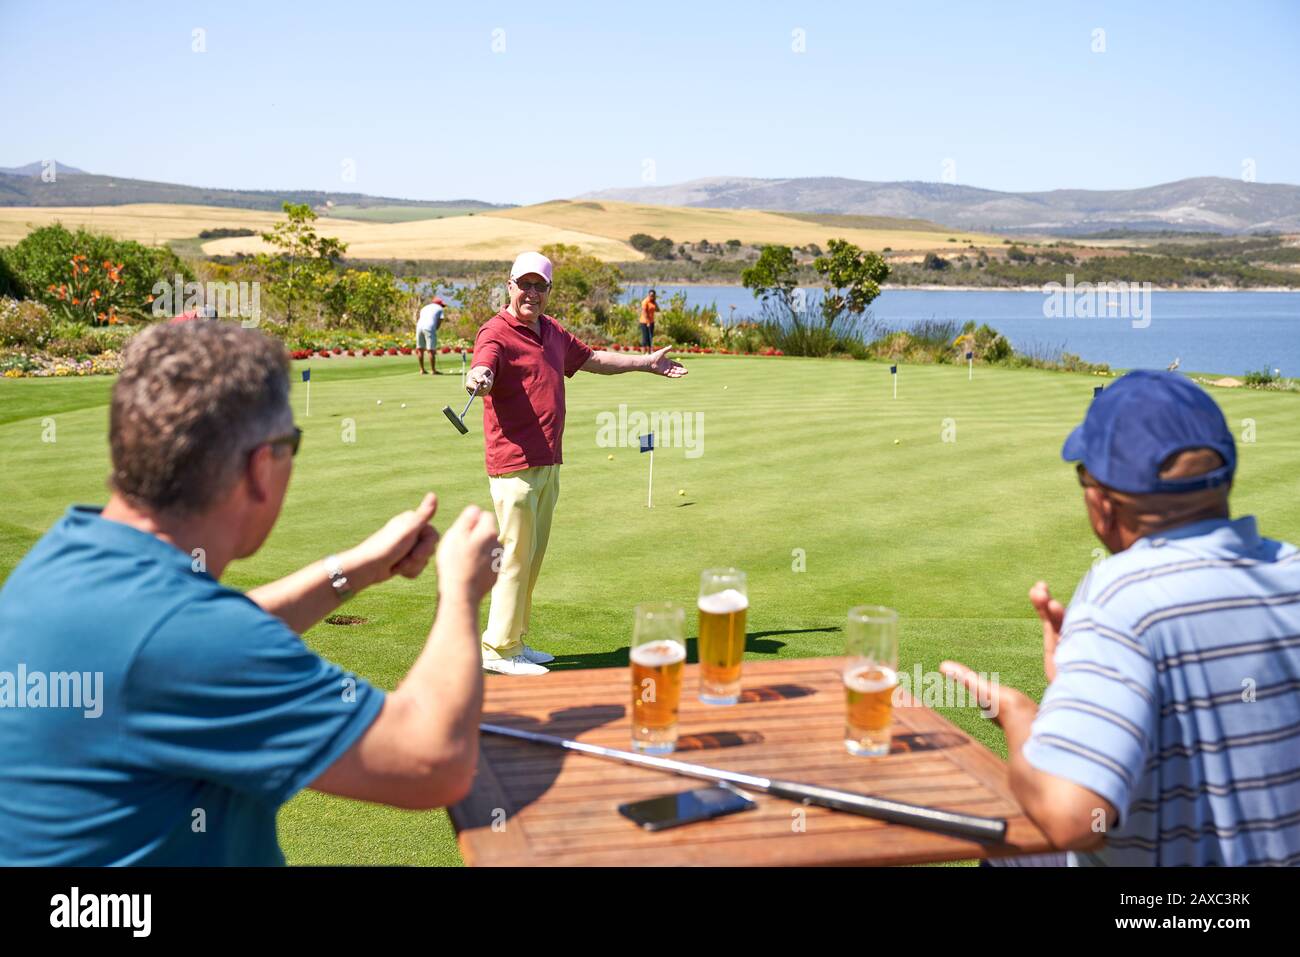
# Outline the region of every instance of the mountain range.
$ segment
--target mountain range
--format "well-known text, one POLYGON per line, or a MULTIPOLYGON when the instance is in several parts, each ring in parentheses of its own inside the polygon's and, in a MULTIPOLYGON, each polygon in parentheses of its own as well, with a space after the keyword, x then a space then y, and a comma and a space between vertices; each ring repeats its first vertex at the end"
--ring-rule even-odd
POLYGON ((45 182, 41 175, 46 166, 42 161, 19 167, 0 169, 0 206, 91 206, 154 203, 219 206, 280 212, 283 202, 307 203, 317 208, 329 204, 361 207, 400 206, 438 209, 453 208, 470 211, 499 209, 507 206, 474 200, 421 201, 347 193, 309 190, 240 190, 200 187, 93 174, 56 162, 54 182, 45 182))
MULTIPOLYGON (((575 198, 680 207, 764 210, 804 214, 870 216, 933 221, 952 229, 1083 236, 1112 231, 1165 231, 1229 233, 1300 232, 1300 186, 1253 182, 1217 177, 1196 177, 1148 187, 1122 190, 1061 189, 1035 192, 1005 192, 957 184, 914 181, 879 182, 837 177, 771 178, 709 177, 671 185, 598 190, 575 198)), ((0 170, 0 206, 95 206, 134 203, 174 203, 279 211, 283 202, 307 203, 317 208, 397 206, 474 212, 510 207, 476 200, 424 201, 314 190, 240 190, 199 187, 94 174, 58 163, 53 183, 41 178, 47 164, 38 162, 0 170)))
POLYGON ((832 177, 773 179, 713 176, 673 185, 601 190, 585 194, 578 199, 619 201, 666 206, 775 210, 805 213, 873 215, 931 220, 955 228, 990 231, 1083 235, 1114 230, 1165 230, 1231 233, 1300 231, 1300 186, 1251 182, 1217 177, 1198 177, 1139 189, 1115 190, 1061 189, 1043 192, 1005 192, 954 184, 912 181, 878 182, 832 177))

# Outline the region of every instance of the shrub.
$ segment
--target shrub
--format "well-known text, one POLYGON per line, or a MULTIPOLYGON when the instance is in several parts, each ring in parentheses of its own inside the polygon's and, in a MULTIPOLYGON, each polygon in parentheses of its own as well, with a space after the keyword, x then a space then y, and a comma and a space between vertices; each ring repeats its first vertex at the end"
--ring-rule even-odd
POLYGON ((5 298, 0 300, 0 346, 39 349, 44 348, 54 336, 54 323, 46 306, 36 301, 5 298))
POLYGON ((1247 372, 1243 380, 1244 384, 1249 387, 1256 388, 1268 388, 1280 384, 1280 376, 1276 376, 1266 368, 1261 370, 1247 372))
POLYGON ((50 307, 54 314, 92 324, 106 323, 114 311, 125 317, 150 319, 153 289, 160 280, 173 284, 177 275, 184 281, 194 281, 194 273, 170 250, 146 246, 79 229, 74 233, 59 224, 35 229, 5 254, 5 258, 25 297, 38 300, 50 307))

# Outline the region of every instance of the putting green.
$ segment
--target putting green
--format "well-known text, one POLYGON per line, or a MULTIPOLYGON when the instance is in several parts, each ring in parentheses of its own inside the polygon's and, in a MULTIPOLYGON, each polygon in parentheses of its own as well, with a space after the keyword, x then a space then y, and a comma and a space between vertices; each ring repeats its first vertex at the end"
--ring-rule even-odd
MULTIPOLYGON (((837 655, 845 610, 858 603, 888 604, 901 612, 901 672, 953 657, 1036 696, 1042 693, 1041 633, 1024 594, 1035 579, 1044 577, 1064 601, 1099 552, 1087 526, 1073 471, 1058 458, 1061 441, 1087 409, 1097 377, 1030 370, 979 369, 969 383, 965 366, 901 367, 898 400, 893 400, 887 364, 848 361, 706 356, 685 359, 692 374, 681 380, 580 375, 569 381, 562 491, 546 565, 535 596, 531 643, 556 655, 558 668, 625 666, 633 604, 661 598, 693 605, 700 568, 735 563, 750 575, 749 659, 837 655), (636 450, 637 413, 683 413, 660 422, 654 469, 656 508, 646 509, 647 457, 636 450), (663 422, 690 424, 692 448, 670 447, 663 422)), ((470 435, 457 434, 440 409, 465 404, 458 376, 419 377, 413 358, 314 360, 310 417, 305 417, 305 385, 294 381, 294 407, 305 436, 282 517, 260 554, 230 568, 226 582, 247 589, 353 543, 433 488, 440 495, 439 525, 471 502, 491 507, 482 460, 481 405, 469 409, 470 435)), ((0 381, 0 492, 7 507, 0 528, 0 575, 5 575, 70 503, 105 500, 108 378, 0 381)), ((281 840, 291 863, 454 864, 460 861, 445 814, 401 812, 303 792, 280 815, 281 840)), ((1240 463, 1233 513, 1257 513, 1264 535, 1300 540, 1295 476, 1300 474, 1299 395, 1221 389, 1214 393, 1239 441, 1240 463)), ((433 570, 419 581, 394 580, 357 597, 344 610, 367 621, 353 626, 318 625, 304 637, 320 653, 390 689, 415 659, 434 611, 433 570)), ((946 716, 1002 754, 1002 735, 973 709, 943 709, 946 716)))

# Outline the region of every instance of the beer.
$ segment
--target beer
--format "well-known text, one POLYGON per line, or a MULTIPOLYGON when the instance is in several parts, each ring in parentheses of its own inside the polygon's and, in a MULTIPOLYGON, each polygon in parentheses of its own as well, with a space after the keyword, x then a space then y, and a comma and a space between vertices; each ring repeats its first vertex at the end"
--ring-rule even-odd
POLYGON ((630 658, 632 706, 631 715, 633 748, 639 752, 660 754, 674 751, 678 736, 678 713, 686 651, 683 635, 684 625, 684 608, 670 603, 648 603, 637 606, 630 658))
POLYGON ((700 701, 712 704, 734 704, 739 700, 748 604, 743 573, 730 570, 706 572, 698 601, 699 625, 700 701))
POLYGON ((849 753, 858 756, 878 756, 888 754, 891 740, 892 704, 894 692, 898 685, 898 613, 888 607, 856 606, 849 611, 845 629, 846 641, 846 658, 842 671, 846 700, 845 746, 849 753))
POLYGON ((658 641, 638 646, 631 655, 633 728, 634 745, 641 751, 659 750, 670 751, 675 747, 682 677, 686 653, 684 645, 674 641, 658 641))
POLYGON ((844 671, 843 677, 846 695, 847 715, 845 738, 846 747, 851 753, 859 755, 879 755, 888 753, 890 745, 890 732, 893 694, 898 685, 898 676, 894 669, 881 665, 868 664, 851 666, 844 671))

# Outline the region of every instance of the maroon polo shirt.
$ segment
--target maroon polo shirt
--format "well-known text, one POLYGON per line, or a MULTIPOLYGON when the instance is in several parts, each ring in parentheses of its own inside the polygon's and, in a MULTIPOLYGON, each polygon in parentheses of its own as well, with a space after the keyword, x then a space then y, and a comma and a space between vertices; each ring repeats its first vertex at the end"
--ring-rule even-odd
POLYGON ((494 374, 493 392, 484 397, 484 425, 487 474, 498 475, 530 467, 561 464, 565 409, 564 378, 573 376, 586 362, 594 351, 567 331, 553 318, 543 315, 540 320, 540 336, 525 322, 503 309, 478 330, 471 366, 487 366, 494 374))

